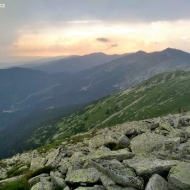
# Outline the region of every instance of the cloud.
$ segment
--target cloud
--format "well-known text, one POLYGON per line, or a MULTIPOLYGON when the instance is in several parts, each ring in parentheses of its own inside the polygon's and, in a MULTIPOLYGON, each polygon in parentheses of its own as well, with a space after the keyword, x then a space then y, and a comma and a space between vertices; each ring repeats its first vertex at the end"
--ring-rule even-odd
POLYGON ((118 44, 112 44, 109 46, 113 48, 114 47, 118 47, 118 44))
POLYGON ((109 42, 111 41, 107 38, 96 38, 97 41, 104 42, 109 42))
MULTIPOLYGON (((0 54, 5 55, 10 55, 10 54, 20 50, 24 51, 25 44, 29 44, 28 47, 37 48, 40 44, 44 44, 44 47, 52 45, 53 38, 60 36, 62 34, 67 37, 65 40, 58 43, 65 46, 59 46, 55 49, 62 49, 67 50, 68 41, 73 38, 81 38, 85 37, 90 38, 97 42, 92 49, 96 51, 101 51, 105 46, 110 48, 110 51, 132 51, 130 48, 140 49, 140 46, 136 47, 136 41, 147 41, 143 47, 146 48, 149 41, 158 42, 151 45, 153 49, 155 44, 156 46, 161 47, 160 43, 167 39, 178 39, 179 36, 182 38, 176 42, 183 44, 185 48, 190 51, 189 45, 190 35, 185 33, 190 31, 189 22, 185 23, 184 21, 190 20, 190 13, 189 9, 190 5, 190 0, 161 0, 157 1, 149 0, 141 1, 143 0, 98 0, 94 1, 84 0, 39 0, 15 0, 1 0, 1 4, 5 4, 5 8, 0 10, 0 20, 1 24, 0 37, 0 54), (132 40, 128 49, 126 48, 128 41, 126 40, 128 37, 132 40), (33 34, 46 37, 45 39, 35 38, 33 34), (162 22, 169 22, 171 23, 170 27, 166 27, 162 22), (150 23, 157 23, 152 25, 153 29, 150 28, 150 23), (146 35, 144 32, 148 33, 150 29, 151 34, 146 35), (114 40, 121 37, 120 41, 114 40), (182 24, 176 22, 182 20, 182 24), (35 40, 31 40, 30 36, 32 36, 35 40), (18 48, 12 48, 16 46, 18 43, 18 48), (176 28, 181 31, 176 31, 176 28)), ((70 47, 74 48, 74 45, 70 47)))

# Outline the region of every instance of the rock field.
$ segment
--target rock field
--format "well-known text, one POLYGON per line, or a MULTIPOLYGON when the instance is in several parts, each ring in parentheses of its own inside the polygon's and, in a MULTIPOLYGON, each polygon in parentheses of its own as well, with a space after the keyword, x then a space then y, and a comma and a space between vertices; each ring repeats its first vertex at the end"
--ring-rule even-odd
MULTIPOLYGON (((34 171, 47 166, 53 166, 54 169, 49 173, 44 173, 36 176, 28 180, 32 190, 53 190, 58 186, 62 186, 64 190, 139 190, 190 190, 190 112, 183 114, 169 115, 165 117, 139 121, 129 122, 112 127, 86 133, 84 134, 94 134, 92 138, 85 138, 82 142, 74 143, 69 142, 65 145, 63 144, 56 148, 50 150, 45 153, 40 153, 36 150, 29 153, 18 154, 11 158, 0 161, 0 186, 6 183, 23 177, 25 174, 7 178, 7 172, 16 164, 19 170, 29 167, 29 170, 34 171)), ((76 136, 84 135, 83 133, 76 136)))

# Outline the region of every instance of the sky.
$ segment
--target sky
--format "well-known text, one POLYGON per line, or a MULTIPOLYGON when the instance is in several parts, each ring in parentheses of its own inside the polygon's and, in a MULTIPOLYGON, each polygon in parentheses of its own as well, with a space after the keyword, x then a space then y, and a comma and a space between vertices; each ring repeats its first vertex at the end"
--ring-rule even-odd
POLYGON ((183 50, 190 53, 190 0, 161 0, 157 1, 151 0, 0 0, 0 59, 5 60, 9 57, 39 57, 79 55, 83 55, 95 52, 103 52, 107 54, 120 54, 134 52, 141 50, 148 52, 160 51, 169 47, 183 50))

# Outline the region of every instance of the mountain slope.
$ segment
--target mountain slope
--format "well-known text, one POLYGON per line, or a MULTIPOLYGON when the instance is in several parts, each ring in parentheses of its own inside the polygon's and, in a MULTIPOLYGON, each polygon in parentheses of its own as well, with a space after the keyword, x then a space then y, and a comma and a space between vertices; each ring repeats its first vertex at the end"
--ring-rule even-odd
POLYGON ((100 65, 74 74, 68 79, 66 83, 62 83, 51 90, 43 92, 34 97, 32 96, 22 102, 18 105, 15 105, 15 109, 18 107, 35 106, 45 107, 52 106, 57 106, 61 105, 64 106, 70 104, 86 103, 88 102, 128 88, 140 83, 149 78, 157 74, 168 71, 183 70, 190 70, 190 54, 182 51, 168 48, 166 50, 159 52, 148 53, 141 51, 122 57, 111 62, 100 65), (44 99, 47 97, 52 97, 48 99, 44 99))
POLYGON ((38 129, 35 130, 33 134, 29 139, 25 146, 30 145, 30 147, 34 146, 38 146, 57 141, 81 132, 102 128, 119 124, 129 121, 139 120, 161 116, 171 113, 178 113, 178 108, 190 110, 189 98, 190 94, 190 72, 177 71, 175 72, 164 73, 153 77, 152 78, 133 88, 114 94, 90 104, 82 110, 75 113, 68 117, 63 117, 51 124, 47 122, 43 124, 39 124, 38 129), (54 131, 51 131, 51 128, 48 127, 53 125, 54 131))
MULTIPOLYGON (((156 117, 165 115, 171 113, 177 113, 179 108, 184 109, 190 110, 189 98, 190 94, 190 72, 176 71, 178 72, 172 72, 160 74, 146 81, 139 85, 134 88, 111 95, 96 102, 91 104, 82 110, 82 111, 62 119, 62 122, 58 122, 56 127, 57 129, 55 135, 49 137, 48 142, 57 139, 61 139, 75 134, 82 131, 86 131, 90 130, 94 128, 102 128, 119 124, 128 121, 139 120, 143 119, 156 117)), ((35 132, 34 139, 40 138, 37 132, 35 132)), ((46 125, 39 129, 37 129, 41 131, 46 130, 46 125)))
POLYGON ((40 70, 49 73, 70 72, 73 73, 88 69, 89 68, 109 62, 122 56, 123 55, 107 55, 103 53, 93 53, 91 54, 82 56, 70 57, 52 61, 44 63, 45 64, 32 68, 35 69, 40 70))
POLYGON ((75 105, 73 106, 69 106, 57 108, 41 109, 36 111, 32 111, 30 114, 24 113, 26 112, 25 110, 21 110, 15 113, 5 113, 10 121, 12 122, 6 123, 6 128, 0 129, 0 159, 5 157, 9 157, 18 152, 22 152, 23 150, 34 149, 35 147, 39 147, 38 142, 37 140, 35 146, 34 143, 29 144, 25 144, 32 135, 33 135, 34 131, 38 129, 39 125, 48 123, 48 127, 46 131, 42 131, 39 133, 42 138, 43 136, 43 132, 44 134, 48 133, 49 135, 54 132, 55 132, 56 129, 53 124, 60 120, 60 118, 67 116, 78 110, 82 109, 85 105, 75 105))

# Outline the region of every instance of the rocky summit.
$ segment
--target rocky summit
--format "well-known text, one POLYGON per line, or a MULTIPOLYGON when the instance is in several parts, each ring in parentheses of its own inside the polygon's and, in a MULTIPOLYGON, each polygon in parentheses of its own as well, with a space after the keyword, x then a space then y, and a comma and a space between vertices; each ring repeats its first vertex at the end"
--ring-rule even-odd
POLYGON ((11 158, 0 161, 0 188, 4 189, 9 185, 18 182, 25 182, 30 190, 52 190, 56 189, 73 190, 157 190, 190 190, 190 112, 172 115, 168 115, 164 117, 132 122, 128 122, 112 127, 97 130, 93 129, 90 132, 76 135, 75 137, 87 137, 89 134, 89 138, 84 138, 79 142, 74 141, 69 138, 56 148, 52 148, 46 152, 41 153, 36 150, 22 154, 18 154, 11 158))

